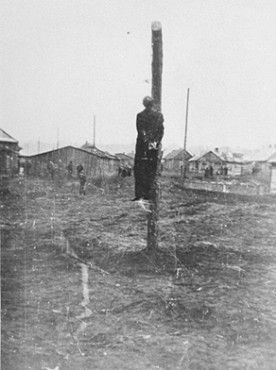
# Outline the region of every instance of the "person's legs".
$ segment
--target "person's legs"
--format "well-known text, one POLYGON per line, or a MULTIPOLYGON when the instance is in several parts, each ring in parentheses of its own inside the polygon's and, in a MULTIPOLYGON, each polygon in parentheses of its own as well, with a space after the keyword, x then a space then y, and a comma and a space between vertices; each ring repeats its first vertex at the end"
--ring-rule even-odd
POLYGON ((143 197, 143 161, 141 160, 136 160, 134 168, 135 186, 135 200, 137 200, 143 197))
POLYGON ((85 195, 85 185, 82 183, 80 183, 80 187, 79 192, 80 195, 85 195))
POLYGON ((154 180, 157 175, 157 151, 153 151, 148 154, 148 159, 146 171, 145 170, 146 176, 146 199, 150 199, 152 198, 152 194, 151 193, 153 188, 153 184, 154 180))

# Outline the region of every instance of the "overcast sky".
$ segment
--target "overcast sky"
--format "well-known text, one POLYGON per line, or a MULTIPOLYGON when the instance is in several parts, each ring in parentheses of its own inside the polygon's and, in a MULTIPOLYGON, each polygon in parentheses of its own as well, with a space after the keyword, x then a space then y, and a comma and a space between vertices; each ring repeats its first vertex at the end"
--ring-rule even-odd
POLYGON ((136 134, 135 121, 137 112, 142 110, 141 99, 151 93, 151 22, 157 20, 162 22, 164 58, 163 81, 163 112, 165 119, 164 146, 183 146, 186 96, 187 87, 191 90, 189 115, 188 148, 195 145, 256 147, 276 142, 276 0, 259 0, 37 0, 0 0, 1 16, 0 22, 1 58, 1 127, 22 142, 39 140, 46 142, 56 142, 58 130, 61 143, 81 143, 92 138, 93 113, 97 120, 97 144, 131 144, 135 142, 136 134))

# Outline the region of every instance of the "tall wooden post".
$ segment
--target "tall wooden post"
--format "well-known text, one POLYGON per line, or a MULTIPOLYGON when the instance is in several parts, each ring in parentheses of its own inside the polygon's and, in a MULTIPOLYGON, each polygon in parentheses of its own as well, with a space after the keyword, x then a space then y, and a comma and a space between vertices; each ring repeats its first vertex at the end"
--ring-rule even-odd
POLYGON ((183 159, 183 171, 182 173, 183 177, 183 181, 184 181, 186 174, 187 169, 187 165, 185 157, 186 150, 187 138, 188 119, 188 115, 189 101, 189 94, 190 90, 188 87, 187 91, 186 106, 186 112, 185 125, 184 142, 183 159))
POLYGON ((156 108, 161 112, 161 108, 162 80, 163 54, 162 45, 162 27, 160 22, 152 22, 152 53, 153 51, 152 58, 152 97, 154 100, 156 108))
POLYGON ((57 140, 56 149, 60 148, 59 147, 59 128, 57 128, 57 140))
POLYGON ((93 115, 93 147, 97 146, 96 145, 96 117, 97 116, 93 115))
MULTIPOLYGON (((153 22, 152 25, 152 92, 152 98, 154 99, 155 107, 157 110, 161 111, 162 76, 163 55, 162 44, 162 27, 160 22, 153 22)), ((160 173, 162 152, 161 149, 161 142, 158 152, 157 170, 153 177, 152 187, 150 191, 150 200, 151 198, 150 207, 150 211, 148 215, 148 220, 147 249, 152 252, 158 248, 158 224, 159 202, 159 195, 160 187, 158 179, 160 173)))

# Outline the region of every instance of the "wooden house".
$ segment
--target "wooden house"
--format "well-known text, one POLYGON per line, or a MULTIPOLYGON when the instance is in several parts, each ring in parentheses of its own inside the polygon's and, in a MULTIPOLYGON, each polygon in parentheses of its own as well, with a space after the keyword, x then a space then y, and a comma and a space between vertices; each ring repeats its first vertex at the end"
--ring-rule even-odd
POLYGON ((109 177, 117 174, 120 163, 119 159, 117 157, 105 152, 101 151, 96 148, 92 151, 85 150, 85 149, 72 146, 66 146, 61 148, 30 156, 27 159, 30 164, 29 174, 35 176, 45 176, 49 175, 49 163, 52 162, 57 167, 59 171, 66 173, 66 169, 69 163, 72 162, 73 170, 72 176, 77 176, 76 169, 78 165, 82 164, 87 177, 96 178, 105 176, 109 177))
POLYGON ((115 153, 116 157, 119 158, 121 165, 125 166, 126 165, 132 168, 134 165, 134 158, 124 153, 115 153))
POLYGON ((116 157, 119 158, 120 162, 119 175, 123 177, 130 176, 132 175, 132 171, 134 166, 134 159, 126 154, 124 153, 115 153, 116 157))
POLYGON ((263 175, 269 175, 270 173, 271 167, 271 163, 268 161, 274 156, 276 152, 276 148, 272 146, 267 148, 266 148, 256 151, 249 153, 246 157, 246 161, 250 163, 252 172, 256 174, 259 173, 263 175))
POLYGON ((188 151, 184 151, 184 149, 177 149, 179 150, 174 150, 167 155, 165 157, 163 163, 163 168, 166 170, 174 172, 180 172, 182 168, 183 164, 183 158, 186 163, 192 158, 192 154, 188 151))
POLYGON ((244 162, 240 153, 232 153, 228 152, 224 153, 220 152, 217 147, 213 152, 212 150, 192 157, 189 161, 189 173, 194 174, 205 176, 217 176, 221 175, 238 176, 242 175, 244 172, 246 167, 246 163, 244 162))
POLYGON ((11 136, 2 129, 0 127, 0 176, 8 176, 8 177, 18 173, 19 169, 19 160, 18 160, 20 148, 18 144, 18 141, 11 136))

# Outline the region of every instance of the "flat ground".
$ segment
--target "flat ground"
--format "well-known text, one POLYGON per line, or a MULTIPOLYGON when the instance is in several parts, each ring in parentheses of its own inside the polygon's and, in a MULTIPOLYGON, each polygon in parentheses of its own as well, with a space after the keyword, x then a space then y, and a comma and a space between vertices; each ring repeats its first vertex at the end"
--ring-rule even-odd
POLYGON ((183 190, 168 179, 162 179, 162 196, 160 216, 160 252, 155 257, 142 251, 146 244, 146 212, 130 200, 133 196, 133 179, 123 179, 96 187, 89 184, 87 196, 79 197, 77 183, 68 183, 61 188, 43 180, 22 179, 13 181, 1 195, 2 334, 2 370, 55 368, 60 370, 95 369, 275 369, 276 359, 276 202, 274 198, 254 199, 183 190))

